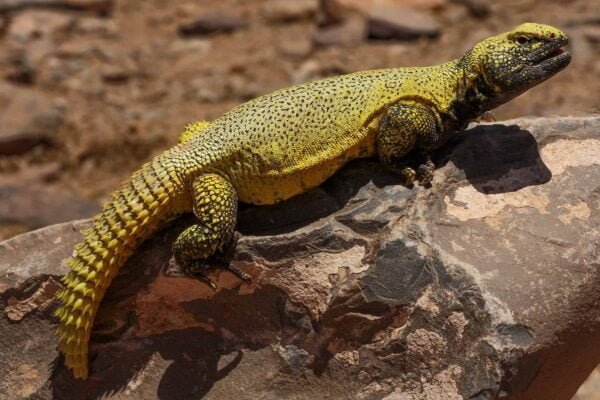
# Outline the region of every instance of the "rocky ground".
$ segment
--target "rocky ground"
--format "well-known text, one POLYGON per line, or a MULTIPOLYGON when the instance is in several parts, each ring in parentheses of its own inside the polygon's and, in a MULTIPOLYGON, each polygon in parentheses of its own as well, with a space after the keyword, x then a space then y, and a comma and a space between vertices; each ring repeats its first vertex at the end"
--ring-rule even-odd
POLYGON ((173 144, 185 123, 199 119, 212 119, 241 102, 284 86, 321 77, 364 69, 437 63, 457 56, 480 39, 511 28, 524 21, 536 21, 552 24, 566 30, 572 39, 573 63, 565 72, 495 112, 499 119, 524 115, 551 115, 587 113, 598 109, 600 85, 598 78, 600 31, 593 1, 475 0, 231 0, 220 1, 5 0, 0 5, 0 237, 6 238, 27 230, 92 214, 102 202, 140 163, 173 144))

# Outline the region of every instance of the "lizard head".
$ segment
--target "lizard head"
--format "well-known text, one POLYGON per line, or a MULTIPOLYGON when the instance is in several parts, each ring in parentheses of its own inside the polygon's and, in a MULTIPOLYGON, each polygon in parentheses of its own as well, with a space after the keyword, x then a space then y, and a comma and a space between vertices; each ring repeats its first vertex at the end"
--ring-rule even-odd
POLYGON ((563 69, 570 63, 571 55, 562 49, 568 42, 567 36, 559 30, 547 25, 532 23, 524 23, 513 30, 503 34, 486 39, 474 46, 471 52, 471 61, 496 95, 498 103, 503 103, 517 96, 536 85, 546 80, 563 69))

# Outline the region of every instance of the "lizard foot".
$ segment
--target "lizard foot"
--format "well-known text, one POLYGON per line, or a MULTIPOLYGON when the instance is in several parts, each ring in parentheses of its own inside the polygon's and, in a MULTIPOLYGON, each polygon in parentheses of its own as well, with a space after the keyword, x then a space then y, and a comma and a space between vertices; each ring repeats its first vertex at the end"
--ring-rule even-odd
POLYGON ((431 182, 434 176, 435 165, 432 160, 428 159, 425 163, 420 165, 417 169, 416 175, 420 183, 425 186, 430 185, 431 182))
POLYGON ((411 186, 416 179, 417 178, 417 174, 415 170, 413 168, 409 167, 403 167, 400 171, 400 175, 403 180, 403 181, 406 186, 411 186))
POLYGON ((216 268, 227 269, 243 281, 248 282, 252 280, 252 277, 248 274, 242 271, 231 262, 233 260, 236 244, 240 237, 239 232, 234 232, 231 240, 217 253, 205 259, 192 260, 181 264, 180 270, 187 275, 197 277, 206 283, 214 289, 218 286, 206 274, 207 270, 216 268))

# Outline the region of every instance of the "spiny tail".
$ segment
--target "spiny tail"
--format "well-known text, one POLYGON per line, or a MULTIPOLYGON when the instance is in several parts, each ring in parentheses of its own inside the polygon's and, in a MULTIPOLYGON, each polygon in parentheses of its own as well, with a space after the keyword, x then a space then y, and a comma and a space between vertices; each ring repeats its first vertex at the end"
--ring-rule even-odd
POLYGON ((65 355, 65 365, 72 369, 76 378, 88 378, 88 344, 95 315, 106 290, 119 269, 133 252, 139 243, 151 234, 162 220, 172 214, 181 198, 177 194, 181 187, 175 167, 174 158, 167 153, 146 164, 118 191, 113 194, 111 199, 104 207, 102 212, 94 218, 92 227, 84 231, 84 240, 76 246, 72 256, 67 262, 71 270, 62 280, 66 287, 57 297, 62 303, 54 315, 60 319, 57 333, 60 338, 59 350, 65 355))

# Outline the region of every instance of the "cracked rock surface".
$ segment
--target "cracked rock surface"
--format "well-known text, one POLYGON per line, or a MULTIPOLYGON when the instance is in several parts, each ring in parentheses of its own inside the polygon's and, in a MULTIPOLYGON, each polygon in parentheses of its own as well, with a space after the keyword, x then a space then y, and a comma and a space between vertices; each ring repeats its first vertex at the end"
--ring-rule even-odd
POLYGON ((439 167, 431 188, 405 188, 374 160, 354 161, 316 190, 272 207, 242 207, 239 228, 242 233, 233 262, 254 277, 252 284, 242 284, 226 270, 212 274, 220 289, 214 291, 197 279, 169 274, 172 241, 192 221, 183 217, 149 239, 127 263, 111 285, 97 315, 91 341, 90 376, 87 381, 74 380, 55 350, 52 295, 60 288, 59 278, 67 271, 61 260, 70 254, 87 220, 56 225, 15 237, 0 244, 0 398, 73 399, 362 399, 366 400, 525 399, 568 400, 600 360, 600 120, 598 116, 515 120, 477 126, 458 136, 435 157, 439 167))

